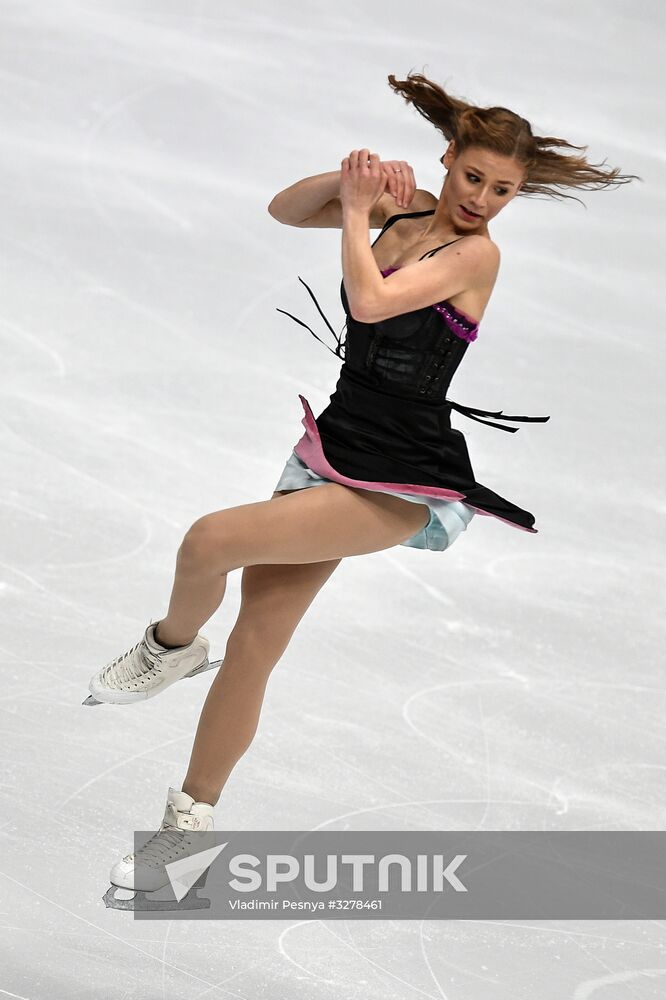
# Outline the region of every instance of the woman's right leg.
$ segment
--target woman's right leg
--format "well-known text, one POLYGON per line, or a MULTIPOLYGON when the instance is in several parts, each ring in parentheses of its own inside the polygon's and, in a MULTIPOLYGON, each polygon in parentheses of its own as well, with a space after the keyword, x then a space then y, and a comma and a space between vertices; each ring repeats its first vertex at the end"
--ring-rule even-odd
POLYGON ((281 658, 297 626, 318 592, 342 560, 333 560, 301 564, 252 565, 243 568, 241 584, 241 604, 236 623, 228 638, 222 666, 218 671, 203 706, 187 773, 181 788, 198 801, 215 804, 233 768, 251 744, 257 728, 266 687, 271 671, 281 658))

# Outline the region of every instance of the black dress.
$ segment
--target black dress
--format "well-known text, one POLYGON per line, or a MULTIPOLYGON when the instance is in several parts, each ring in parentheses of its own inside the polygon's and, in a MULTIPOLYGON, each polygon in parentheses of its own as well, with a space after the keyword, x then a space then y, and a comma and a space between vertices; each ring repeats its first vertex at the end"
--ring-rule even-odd
MULTIPOLYGON (((299 394, 304 410, 304 434, 293 451, 315 474, 351 486, 462 501, 477 513, 494 517, 518 528, 534 533, 535 516, 476 481, 463 432, 451 427, 451 409, 493 427, 512 433, 519 429, 480 418, 491 417, 512 421, 546 422, 550 416, 511 415, 465 406, 446 398, 448 387, 470 344, 476 340, 479 325, 447 300, 376 323, 362 323, 351 316, 343 280, 340 297, 346 314, 346 338, 337 337, 309 287, 303 282, 337 343, 334 353, 343 360, 336 387, 326 408, 315 418, 306 398, 299 394)), ((397 219, 432 215, 434 210, 397 214, 387 220, 373 245, 397 219)), ((280 310, 321 340, 309 326, 286 311, 280 310)), ((427 252, 421 258, 435 254, 448 243, 427 252)), ((381 272, 385 276, 398 268, 388 268, 381 272)))

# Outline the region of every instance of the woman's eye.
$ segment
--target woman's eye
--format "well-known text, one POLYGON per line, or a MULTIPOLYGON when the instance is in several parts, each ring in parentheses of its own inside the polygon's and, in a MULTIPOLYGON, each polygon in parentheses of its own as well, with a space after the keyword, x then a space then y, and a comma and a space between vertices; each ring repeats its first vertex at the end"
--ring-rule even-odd
MULTIPOLYGON (((480 180, 479 179, 477 175, 475 175, 471 174, 467 174, 468 179, 480 180)), ((508 189, 499 189, 498 193, 501 195, 504 195, 508 193, 508 189)))

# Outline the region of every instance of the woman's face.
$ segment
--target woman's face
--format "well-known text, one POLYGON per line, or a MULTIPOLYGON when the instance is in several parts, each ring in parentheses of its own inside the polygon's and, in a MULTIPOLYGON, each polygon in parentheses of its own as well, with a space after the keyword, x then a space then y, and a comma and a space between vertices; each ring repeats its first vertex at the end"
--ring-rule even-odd
POLYGON ((448 171, 441 196, 445 199, 450 217, 455 226, 465 233, 486 232, 488 223, 493 218, 516 196, 524 177, 523 167, 511 157, 503 156, 477 146, 470 146, 457 156, 453 140, 442 160, 448 171), (465 209, 476 214, 468 215, 465 209))

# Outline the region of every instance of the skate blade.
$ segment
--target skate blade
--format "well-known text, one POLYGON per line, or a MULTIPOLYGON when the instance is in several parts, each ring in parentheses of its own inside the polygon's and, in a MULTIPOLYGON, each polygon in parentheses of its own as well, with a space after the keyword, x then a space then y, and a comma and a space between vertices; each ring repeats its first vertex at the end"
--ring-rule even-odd
POLYGON ((209 898, 198 897, 197 890, 205 884, 200 879, 180 901, 174 899, 161 899, 153 898, 149 890, 126 890, 112 884, 102 898, 106 908, 113 908, 128 911, 185 911, 199 909, 210 908, 211 902, 209 898), (115 897, 117 891, 134 892, 133 896, 127 899, 115 897))
MULTIPOLYGON (((191 677, 198 676, 206 671, 219 668, 223 662, 221 659, 207 664, 205 667, 198 668, 185 677, 191 677)), ((89 695, 82 703, 82 705, 89 706, 94 706, 102 704, 106 704, 113 705, 118 703, 106 702, 102 702, 98 700, 92 695, 89 695)), ((149 699, 140 699, 144 701, 149 699)), ((134 703, 125 703, 129 705, 134 703)), ((127 707, 125 705, 120 707, 127 707)))

